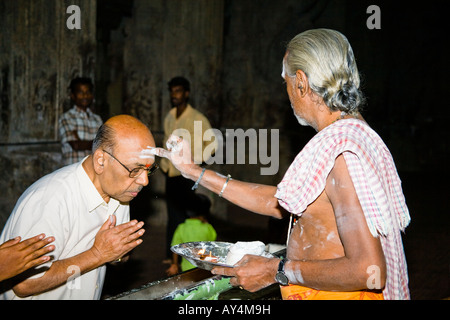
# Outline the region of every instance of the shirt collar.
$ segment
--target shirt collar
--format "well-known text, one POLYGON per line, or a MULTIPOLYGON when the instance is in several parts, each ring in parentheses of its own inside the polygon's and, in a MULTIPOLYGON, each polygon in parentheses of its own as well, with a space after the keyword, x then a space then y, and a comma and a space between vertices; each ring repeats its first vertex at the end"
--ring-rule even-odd
POLYGON ((74 112, 81 114, 87 114, 89 116, 94 113, 92 111, 89 107, 85 111, 77 106, 77 105, 74 104, 72 109, 73 109, 74 112))
POLYGON ((110 199, 109 203, 106 203, 95 187, 93 183, 83 168, 82 163, 86 160, 86 156, 81 162, 80 160, 77 170, 77 175, 80 182, 80 187, 81 185, 80 191, 83 195, 83 197, 87 203, 87 206, 90 213, 94 212, 97 208, 103 205, 108 208, 108 212, 112 214, 116 211, 120 204, 120 202, 115 199, 111 198, 110 199))
POLYGON ((200 219, 194 218, 187 218, 185 221, 186 224, 201 224, 203 223, 200 219))
POLYGON ((193 107, 188 103, 185 110, 183 112, 180 116, 179 118, 176 118, 177 108, 175 107, 170 110, 171 113, 173 117, 177 119, 178 120, 184 117, 189 116, 189 114, 193 112, 193 107))

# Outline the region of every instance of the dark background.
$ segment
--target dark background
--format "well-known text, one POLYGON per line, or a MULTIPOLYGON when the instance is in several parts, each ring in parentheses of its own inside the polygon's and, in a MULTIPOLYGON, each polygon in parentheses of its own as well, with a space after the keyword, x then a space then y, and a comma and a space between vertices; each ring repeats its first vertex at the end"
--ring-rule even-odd
MULTIPOLYGON (((413 299, 439 299, 449 297, 448 184, 449 143, 448 56, 445 46, 448 42, 447 14, 444 1, 429 1, 418 4, 405 1, 297 0, 270 1, 208 0, 106 0, 50 1, 0 0, 0 168, 3 173, 0 183, 0 229, 5 222, 19 196, 33 181, 61 166, 60 147, 57 134, 57 117, 69 107, 67 88, 71 78, 78 75, 91 76, 96 84, 96 110, 105 120, 114 114, 127 113, 136 116, 150 127, 159 145, 162 141, 162 121, 170 107, 166 84, 173 76, 184 75, 192 81, 192 105, 208 116, 214 128, 278 129, 280 133, 280 169, 275 176, 260 176, 259 165, 213 165, 213 169, 243 180, 276 185, 294 157, 315 133, 312 129, 299 126, 293 116, 281 77, 281 63, 287 42, 298 33, 311 28, 333 28, 345 34, 352 45, 363 80, 362 87, 368 102, 362 114, 388 145, 398 168, 412 220, 404 235, 413 299), (80 5, 82 22, 82 30, 68 30, 66 8, 72 4, 80 5), (370 15, 366 11, 370 5, 378 5, 381 11, 381 29, 369 30, 365 24, 370 15)), ((204 190, 199 190, 210 196, 213 202, 213 214, 225 240, 236 241, 244 234, 249 238, 282 239, 284 234, 271 225, 272 221, 242 211, 204 190)), ((156 174, 143 194, 132 205, 132 215, 146 220, 149 230, 165 229, 164 178, 156 174)), ((163 273, 141 270, 137 279, 104 288, 114 292, 163 277, 163 273)), ((136 257, 147 257, 149 248, 143 245, 136 257)), ((107 281, 118 281, 112 275, 107 281)), ((151 247, 159 240, 152 238, 151 247)), ((148 231, 152 236, 161 233, 148 231)))

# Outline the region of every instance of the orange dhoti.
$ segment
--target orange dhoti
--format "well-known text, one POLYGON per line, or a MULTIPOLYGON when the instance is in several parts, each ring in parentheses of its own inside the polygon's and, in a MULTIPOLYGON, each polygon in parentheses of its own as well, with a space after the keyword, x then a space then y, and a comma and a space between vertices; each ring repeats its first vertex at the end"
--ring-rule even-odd
POLYGON ((310 288, 297 285, 290 285, 286 286, 280 286, 283 300, 383 300, 383 294, 381 293, 370 291, 358 291, 340 292, 317 290, 310 288))

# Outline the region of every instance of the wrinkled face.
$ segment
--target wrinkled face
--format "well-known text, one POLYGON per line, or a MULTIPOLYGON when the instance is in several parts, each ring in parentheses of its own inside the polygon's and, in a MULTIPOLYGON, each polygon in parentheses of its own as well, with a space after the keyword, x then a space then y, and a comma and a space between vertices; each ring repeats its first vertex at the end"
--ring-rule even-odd
POLYGON ((143 170, 140 174, 133 178, 130 178, 130 174, 124 166, 130 170, 137 168, 150 168, 155 163, 155 158, 148 155, 148 146, 152 147, 156 146, 151 136, 147 137, 138 137, 122 139, 109 154, 100 149, 95 152, 101 152, 104 160, 103 173, 100 175, 101 185, 104 195, 111 197, 122 202, 128 202, 134 199, 138 194, 149 182, 149 178, 147 174, 147 170, 143 170))
POLYGON ((176 107, 182 104, 186 103, 189 96, 189 91, 186 91, 183 86, 174 86, 169 89, 171 102, 173 107, 176 107))
POLYGON ((75 87, 74 91, 71 95, 71 97, 74 103, 79 107, 85 110, 92 104, 94 97, 93 93, 90 86, 84 84, 80 84, 75 87))

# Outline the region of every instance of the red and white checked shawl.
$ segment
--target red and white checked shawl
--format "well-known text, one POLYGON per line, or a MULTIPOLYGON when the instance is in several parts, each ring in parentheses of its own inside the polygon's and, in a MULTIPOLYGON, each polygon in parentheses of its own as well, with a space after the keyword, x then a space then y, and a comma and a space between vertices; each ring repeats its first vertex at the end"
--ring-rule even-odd
POLYGON ((400 231, 404 231, 410 220, 409 213, 402 190, 400 180, 390 152, 380 137, 364 121, 353 119, 345 119, 333 123, 316 134, 296 157, 278 186, 276 196, 279 200, 280 205, 291 213, 301 216, 308 206, 321 194, 325 187, 327 177, 334 165, 336 157, 343 154, 359 200, 364 212, 368 226, 372 235, 380 238, 387 266, 387 278, 386 285, 383 291, 384 299, 409 299, 407 267, 400 231))

